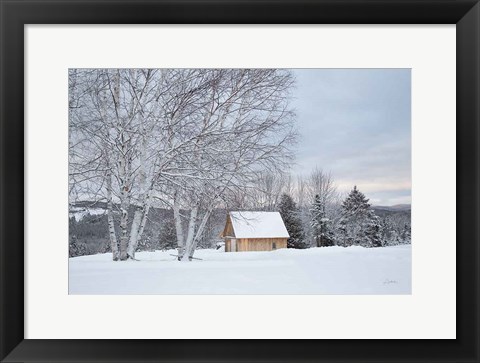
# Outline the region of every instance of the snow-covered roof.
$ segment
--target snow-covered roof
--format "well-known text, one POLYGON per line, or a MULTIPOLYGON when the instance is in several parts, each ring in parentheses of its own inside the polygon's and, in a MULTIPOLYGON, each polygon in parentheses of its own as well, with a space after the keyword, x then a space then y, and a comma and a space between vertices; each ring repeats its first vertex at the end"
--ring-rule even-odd
POLYGON ((230 212, 230 216, 234 232, 236 238, 288 238, 289 235, 279 212, 261 212, 239 211, 234 212, 230 212))

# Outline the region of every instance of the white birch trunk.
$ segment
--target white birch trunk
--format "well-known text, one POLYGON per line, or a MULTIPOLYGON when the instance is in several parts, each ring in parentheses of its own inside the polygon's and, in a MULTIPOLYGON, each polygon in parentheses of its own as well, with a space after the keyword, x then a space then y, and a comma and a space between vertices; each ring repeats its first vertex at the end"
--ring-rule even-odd
MULTIPOLYGON (((113 261, 119 261, 119 247, 117 238, 115 230, 115 226, 113 214, 112 172, 111 161, 112 163, 111 155, 108 144, 104 142, 103 144, 104 152, 106 157, 107 169, 106 179, 107 189, 107 214, 109 234, 110 244, 111 244, 112 256, 113 261)), ((106 94, 103 92, 101 100, 101 107, 100 109, 103 122, 107 123, 106 118, 106 94)), ((109 127, 107 136, 108 140, 111 140, 112 129, 109 127)))
POLYGON ((109 235, 112 253, 112 257, 114 261, 118 261, 119 257, 118 242, 116 236, 113 215, 112 189, 112 178, 110 170, 107 175, 107 211, 108 221, 109 235))
MULTIPOLYGON (((149 205, 149 194, 146 190, 147 177, 146 168, 146 156, 147 140, 145 132, 145 120, 140 118, 139 127, 139 132, 141 136, 140 152, 139 159, 140 163, 139 168, 139 174, 138 178, 139 192, 138 204, 134 214, 130 234, 130 238, 127 251, 128 258, 135 259, 135 252, 139 241, 143 232, 143 228, 147 220, 146 216, 148 213, 149 205)), ((130 70, 130 76, 132 80, 136 78, 136 70, 130 70)), ((132 108, 130 112, 133 118, 134 106, 134 102, 132 102, 132 108)))
POLYGON ((121 202, 120 206, 121 210, 120 229, 120 256, 119 256, 122 261, 127 259, 128 233, 127 229, 128 221, 128 198, 126 188, 126 186, 122 186, 121 197, 120 196, 121 202))
POLYGON ((128 243, 127 254, 127 258, 134 259, 135 259, 135 251, 138 244, 138 240, 139 238, 138 234, 143 215, 143 207, 138 207, 135 211, 131 226, 129 242, 128 243))
POLYGON ((147 197, 146 205, 145 206, 142 221, 141 219, 140 227, 138 231, 137 238, 137 243, 141 238, 143 234, 144 229, 147 221, 149 210, 151 206, 151 201, 150 192, 147 197))
POLYGON ((192 209, 190 213, 190 217, 188 229, 186 242, 185 245, 185 252, 181 259, 183 261, 188 261, 189 259, 188 252, 189 252, 194 240, 195 234, 195 230, 197 219, 198 211, 198 207, 196 204, 192 209))
POLYGON ((150 192, 148 192, 146 196, 144 201, 142 202, 142 206, 138 208, 135 212, 132 224, 129 243, 127 251, 128 258, 135 259, 135 252, 139 242, 141 238, 146 224, 151 203, 150 192))
POLYGON ((191 244, 188 248, 186 255, 187 255, 190 260, 193 256, 195 252, 196 248, 198 242, 202 236, 203 232, 212 212, 212 209, 208 209, 204 216, 200 225, 191 244))
MULTIPOLYGON (((128 148, 124 121, 118 120, 120 123, 120 153, 118 161, 120 185, 121 189, 120 194, 120 207, 121 211, 120 228, 120 246, 119 257, 122 261, 127 259, 128 233, 127 229, 128 223, 128 214, 130 195, 130 190, 128 171, 130 169, 128 157, 128 148)), ((119 107, 120 93, 120 76, 117 70, 114 80, 114 92, 115 107, 119 107)))
POLYGON ((140 192, 139 199, 141 204, 136 208, 133 219, 131 228, 130 237, 127 254, 128 254, 128 258, 135 259, 135 251, 138 245, 139 240, 141 237, 140 229, 144 230, 140 226, 146 222, 146 215, 148 212, 149 199, 147 194, 145 190, 146 188, 146 182, 145 159, 145 142, 143 142, 143 149, 141 153, 140 159, 141 161, 139 173, 139 186, 140 192))
POLYGON ((178 259, 179 261, 183 257, 184 251, 185 241, 184 237, 183 228, 180 212, 180 205, 178 200, 178 196, 175 194, 173 203, 173 207, 175 224, 177 241, 178 259))

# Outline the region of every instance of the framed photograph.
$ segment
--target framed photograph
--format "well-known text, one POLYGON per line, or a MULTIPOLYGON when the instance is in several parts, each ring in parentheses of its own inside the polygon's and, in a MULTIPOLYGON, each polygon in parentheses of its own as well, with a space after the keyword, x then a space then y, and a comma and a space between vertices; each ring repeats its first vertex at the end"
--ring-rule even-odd
POLYGON ((19 2, 2 0, 1 79, 1 275, 0 358, 2 362, 86 361, 196 361, 479 362, 479 290, 478 179, 480 6, 477 1, 216 2, 44 1, 19 2))

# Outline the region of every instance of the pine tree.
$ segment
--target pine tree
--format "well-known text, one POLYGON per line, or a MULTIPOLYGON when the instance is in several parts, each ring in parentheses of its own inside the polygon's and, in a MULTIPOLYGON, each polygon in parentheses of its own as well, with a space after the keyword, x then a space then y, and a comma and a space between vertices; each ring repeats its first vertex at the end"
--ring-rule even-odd
POLYGON ((281 215, 287 230, 290 236, 287 242, 287 248, 306 248, 306 245, 304 241, 304 233, 302 229, 302 225, 299 216, 299 212, 297 207, 295 203, 291 197, 287 194, 283 194, 280 199, 279 207, 279 211, 281 215))
POLYGON ((136 252, 141 251, 148 251, 152 252, 154 251, 157 244, 154 238, 153 237, 151 230, 146 230, 143 234, 137 245, 136 252))
POLYGON ((166 218, 160 228, 159 237, 158 236, 159 241, 158 245, 161 250, 166 250, 175 248, 177 245, 177 239, 176 234, 175 223, 173 218, 166 218))
POLYGON ((77 238, 76 235, 74 235, 70 237, 69 244, 69 257, 85 256, 87 253, 85 244, 80 243, 77 238))
POLYGON ((368 241, 368 247, 381 247, 383 244, 381 237, 381 227, 380 218, 374 214, 373 210, 370 210, 369 218, 366 220, 364 233, 365 241, 368 241))
POLYGON ((357 245, 368 247, 378 247, 382 246, 382 242, 380 234, 380 219, 376 216, 364 194, 359 191, 355 185, 354 188, 349 194, 342 204, 342 215, 340 225, 340 229, 343 235, 343 239, 342 243, 344 246, 357 245))
POLYGON ((388 219, 387 217, 383 217, 381 221, 380 228, 380 236, 382 241, 382 245, 385 246, 389 246, 390 244, 390 237, 392 233, 392 229, 388 219))
POLYGON ((406 244, 410 244, 411 242, 411 228, 410 224, 406 223, 405 224, 401 234, 401 239, 402 243, 406 244))
POLYGON ((334 238, 333 233, 330 226, 330 221, 326 214, 326 208, 325 204, 322 200, 318 194, 314 197, 314 201, 311 210, 312 217, 311 224, 314 238, 316 242, 316 247, 329 246, 334 245, 334 238))
POLYGON ((404 222, 403 218, 398 219, 398 215, 393 214, 395 215, 387 216, 382 221, 380 230, 381 238, 383 246, 392 246, 402 244, 411 244, 411 229, 410 222, 404 222))
POLYGON ((381 224, 381 233, 382 245, 385 246, 393 246, 399 244, 399 238, 395 225, 390 217, 386 216, 383 220, 381 224))

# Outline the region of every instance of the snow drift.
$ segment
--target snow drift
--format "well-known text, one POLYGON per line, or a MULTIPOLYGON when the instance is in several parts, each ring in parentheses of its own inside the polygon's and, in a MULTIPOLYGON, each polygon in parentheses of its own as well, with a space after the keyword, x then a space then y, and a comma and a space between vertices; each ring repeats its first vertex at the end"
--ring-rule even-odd
POLYGON ((194 256, 203 259, 190 262, 179 262, 172 256, 176 251, 139 252, 136 256, 140 261, 113 262, 110 254, 102 254, 69 258, 69 294, 246 294, 411 294, 411 245, 377 248, 349 247, 328 247, 299 250, 286 249, 269 252, 254 252, 226 253, 219 250, 198 250, 194 256))

